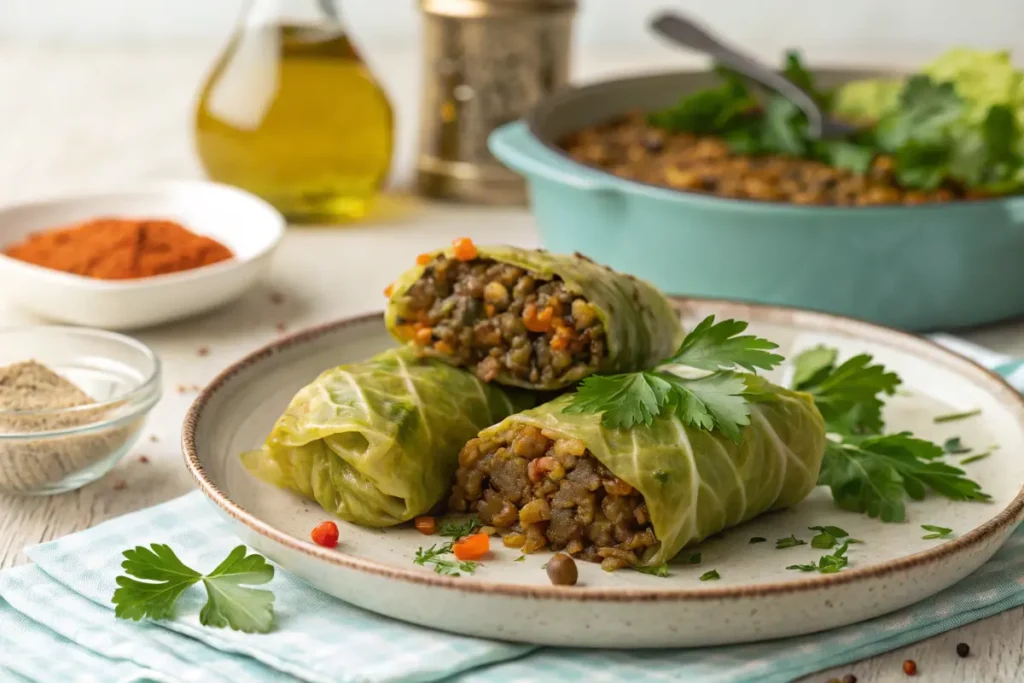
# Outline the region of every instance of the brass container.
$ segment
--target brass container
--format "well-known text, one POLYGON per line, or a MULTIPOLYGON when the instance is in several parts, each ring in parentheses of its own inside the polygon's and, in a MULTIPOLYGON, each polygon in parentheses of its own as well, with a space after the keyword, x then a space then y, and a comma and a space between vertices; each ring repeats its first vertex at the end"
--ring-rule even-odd
POLYGON ((577 0, 419 0, 424 17, 424 80, 420 113, 418 168, 418 186, 421 193, 431 197, 494 204, 525 204, 526 192, 523 178, 501 165, 487 150, 487 137, 496 127, 524 116, 542 97, 568 83, 572 25, 577 7, 577 0))

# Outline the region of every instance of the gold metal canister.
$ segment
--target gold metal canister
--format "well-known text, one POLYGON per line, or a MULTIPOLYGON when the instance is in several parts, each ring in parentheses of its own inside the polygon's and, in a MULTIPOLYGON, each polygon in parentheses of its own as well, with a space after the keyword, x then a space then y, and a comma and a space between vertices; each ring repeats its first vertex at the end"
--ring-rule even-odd
POLYGON ((568 83, 573 19, 577 8, 577 0, 419 0, 424 17, 424 79, 420 115, 418 181, 420 193, 433 197, 494 204, 519 204, 525 202, 525 186, 521 177, 501 165, 487 150, 487 137, 496 127, 524 116, 544 95, 568 83))

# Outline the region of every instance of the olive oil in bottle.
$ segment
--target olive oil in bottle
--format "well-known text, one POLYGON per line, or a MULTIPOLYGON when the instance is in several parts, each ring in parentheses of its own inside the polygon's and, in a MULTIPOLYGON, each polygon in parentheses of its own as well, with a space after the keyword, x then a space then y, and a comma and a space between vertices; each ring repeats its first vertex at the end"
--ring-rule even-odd
POLYGON ((195 117, 195 138, 199 158, 211 179, 240 187, 266 199, 294 222, 342 222, 362 217, 386 179, 392 155, 393 117, 388 99, 351 43, 330 1, 260 0, 248 8, 247 17, 216 64, 202 89, 195 117))

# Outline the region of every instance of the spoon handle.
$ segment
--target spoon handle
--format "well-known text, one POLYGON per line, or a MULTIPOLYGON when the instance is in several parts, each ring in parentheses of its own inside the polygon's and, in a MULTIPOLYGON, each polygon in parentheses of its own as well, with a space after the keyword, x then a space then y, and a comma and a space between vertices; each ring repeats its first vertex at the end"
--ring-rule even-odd
POLYGON ((807 116, 811 134, 816 136, 821 134, 823 123, 823 114, 814 99, 805 91, 775 71, 765 67, 753 59, 736 51, 722 43, 698 25, 674 13, 661 13, 650 24, 653 30, 675 43, 706 54, 743 75, 780 94, 798 106, 807 116))

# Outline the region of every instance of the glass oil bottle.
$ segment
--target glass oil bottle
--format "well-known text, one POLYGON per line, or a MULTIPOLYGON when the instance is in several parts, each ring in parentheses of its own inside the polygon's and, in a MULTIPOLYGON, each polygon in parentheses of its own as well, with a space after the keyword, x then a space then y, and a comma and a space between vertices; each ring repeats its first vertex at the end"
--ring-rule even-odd
POLYGON ((361 218, 386 180, 392 158, 393 118, 390 102, 351 42, 332 0, 258 0, 247 3, 242 22, 202 87, 194 122, 196 148, 202 164, 211 179, 240 187, 262 197, 295 222, 337 223, 361 218))

